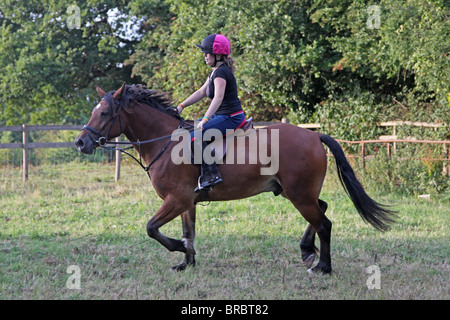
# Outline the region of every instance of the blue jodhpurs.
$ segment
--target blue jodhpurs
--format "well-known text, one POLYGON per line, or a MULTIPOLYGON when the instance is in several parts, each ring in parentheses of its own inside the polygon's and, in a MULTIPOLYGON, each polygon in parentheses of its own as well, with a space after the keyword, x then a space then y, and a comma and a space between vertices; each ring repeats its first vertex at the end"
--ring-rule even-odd
MULTIPOLYGON (((226 134, 227 129, 233 129, 235 130, 241 128, 244 124, 246 119, 243 110, 229 115, 216 115, 212 116, 208 122, 203 125, 202 138, 205 131, 212 128, 217 129, 221 131, 223 135, 227 135, 226 134)), ((198 135, 200 133, 195 133, 195 130, 191 132, 191 142, 195 140, 194 135, 198 135)), ((201 121, 201 119, 198 120, 201 121)))

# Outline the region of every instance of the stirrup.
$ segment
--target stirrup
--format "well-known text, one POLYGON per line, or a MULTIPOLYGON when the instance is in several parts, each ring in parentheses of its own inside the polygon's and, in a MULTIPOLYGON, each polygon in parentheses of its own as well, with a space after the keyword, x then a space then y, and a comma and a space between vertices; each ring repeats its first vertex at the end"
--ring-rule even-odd
POLYGON ((208 192, 212 190, 212 187, 210 186, 202 187, 201 184, 201 180, 202 176, 199 176, 198 180, 198 184, 194 191, 195 193, 202 192, 208 192))

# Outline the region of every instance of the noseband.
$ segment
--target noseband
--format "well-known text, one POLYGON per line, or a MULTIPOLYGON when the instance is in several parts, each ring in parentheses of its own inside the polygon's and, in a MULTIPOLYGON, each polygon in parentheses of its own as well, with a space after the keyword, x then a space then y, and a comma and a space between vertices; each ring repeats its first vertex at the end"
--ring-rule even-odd
POLYGON ((101 99, 106 101, 109 107, 109 111, 112 115, 108 122, 98 131, 95 129, 87 125, 84 126, 83 129, 87 134, 94 145, 95 146, 105 146, 108 140, 109 133, 113 126, 117 117, 119 118, 120 130, 120 135, 122 132, 122 122, 120 112, 121 105, 120 101, 115 101, 112 96, 113 96, 114 92, 109 92, 101 99), (103 137, 102 133, 109 124, 109 127, 104 136, 103 137))

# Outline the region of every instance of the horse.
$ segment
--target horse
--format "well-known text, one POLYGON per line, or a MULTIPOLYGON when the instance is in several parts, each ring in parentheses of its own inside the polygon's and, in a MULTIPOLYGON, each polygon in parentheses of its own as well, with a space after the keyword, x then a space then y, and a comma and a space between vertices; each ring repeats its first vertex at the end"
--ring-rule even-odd
MULTIPOLYGON (((395 220, 395 213, 386 206, 375 201, 367 194, 355 174, 338 142, 328 135, 308 130, 287 123, 279 123, 259 129, 253 129, 258 142, 262 139, 263 129, 266 135, 265 140, 268 150, 275 143, 278 148, 278 170, 270 174, 261 174, 261 170, 268 165, 258 157, 256 162, 232 163, 225 162, 218 165, 223 181, 208 192, 194 192, 200 172, 199 166, 191 163, 175 163, 171 158, 173 148, 178 145, 170 138, 177 129, 189 127, 188 122, 184 120, 172 106, 171 100, 166 93, 149 89, 142 85, 128 85, 124 83, 119 89, 107 93, 100 88, 95 89, 102 99, 93 110, 90 120, 75 140, 75 144, 79 151, 86 154, 92 154, 97 147, 102 147, 111 139, 124 134, 146 165, 141 164, 146 171, 157 194, 164 202, 146 225, 147 234, 170 251, 184 252, 184 260, 172 268, 179 271, 189 266, 195 266, 195 252, 194 245, 195 233, 196 205, 203 201, 227 201, 251 197, 263 192, 272 192, 288 199, 309 223, 300 241, 301 257, 309 273, 331 273, 332 269, 330 250, 332 222, 326 217, 327 203, 319 198, 325 177, 327 166, 327 158, 324 143, 334 156, 340 181, 363 220, 380 231, 387 231, 395 220), (182 222, 182 239, 178 240, 166 236, 159 231, 160 228, 180 215, 182 222), (320 242, 320 251, 315 245, 316 233, 320 242), (318 254, 319 262, 312 268, 318 254)), ((234 153, 244 152, 247 161, 250 157, 249 152, 253 150, 249 138, 245 143, 233 145, 234 153)))

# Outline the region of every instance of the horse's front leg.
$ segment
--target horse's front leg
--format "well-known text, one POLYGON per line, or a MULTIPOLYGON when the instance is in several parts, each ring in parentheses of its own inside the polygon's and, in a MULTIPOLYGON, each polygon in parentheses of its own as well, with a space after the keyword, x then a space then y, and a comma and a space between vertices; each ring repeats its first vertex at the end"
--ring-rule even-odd
POLYGON ((173 266, 172 269, 179 271, 183 270, 190 265, 195 266, 195 251, 194 247, 195 231, 195 225, 196 211, 195 206, 190 209, 182 213, 181 217, 182 219, 183 232, 183 236, 182 240, 186 248, 185 259, 181 264, 173 266))
POLYGON ((147 224, 147 232, 150 237, 156 240, 160 243, 170 251, 178 251, 186 253, 187 249, 184 241, 173 239, 166 236, 162 234, 159 230, 160 227, 169 222, 179 215, 185 210, 185 206, 179 201, 175 197, 169 196, 165 199, 163 204, 151 220, 147 224))

